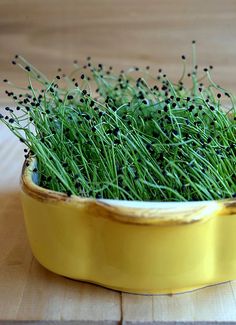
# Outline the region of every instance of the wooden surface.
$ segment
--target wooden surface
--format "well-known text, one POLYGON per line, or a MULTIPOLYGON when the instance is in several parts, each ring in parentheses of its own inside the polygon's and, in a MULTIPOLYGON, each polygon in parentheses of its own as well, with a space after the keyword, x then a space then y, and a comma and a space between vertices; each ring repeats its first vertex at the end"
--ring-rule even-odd
POLYGON ((141 322, 162 324, 163 321, 203 321, 222 322, 236 321, 236 282, 231 282, 198 290, 191 293, 175 295, 143 296, 117 292, 93 285, 71 280, 54 274, 42 267, 32 256, 26 235, 20 201, 18 184, 23 156, 23 146, 0 124, 0 253, 0 324, 12 324, 5 321, 42 321, 41 325, 48 321, 55 321, 55 323, 49 322, 49 324, 65 324, 70 321, 79 321, 74 324, 84 324, 85 321, 91 322, 113 324, 137 324, 141 322))
MULTIPOLYGON (((215 81, 236 92, 236 44, 235 40, 236 20, 236 0, 130 0, 65 0, 0 0, 0 79, 6 78, 20 84, 24 75, 18 68, 11 65, 11 59, 16 53, 24 55, 31 62, 52 77, 59 66, 68 72, 72 66, 72 60, 77 59, 83 59, 90 55, 95 61, 114 65, 120 68, 132 65, 151 66, 155 72, 161 66, 170 77, 177 79, 182 71, 180 56, 185 53, 188 59, 191 55, 191 39, 197 40, 198 62, 201 68, 211 64, 214 66, 213 76, 215 81)), ((1 98, 5 95, 0 88, 1 98)))
MULTIPOLYGON (((6 78, 20 84, 24 75, 9 63, 15 53, 21 53, 51 77, 59 66, 68 71, 70 61, 91 55, 96 62, 105 62, 120 67, 130 65, 150 65, 155 71, 161 66, 172 78, 178 78, 180 71, 179 58, 182 53, 191 54, 191 39, 197 39, 199 62, 202 67, 211 64, 215 66, 213 76, 216 81, 236 92, 236 45, 235 41, 236 19, 236 0, 172 0, 98 0, 66 0, 0 0, 0 78, 6 78)), ((87 324, 98 323, 118 324, 162 323, 163 321, 178 322, 225 322, 236 321, 236 283, 232 282, 210 287, 190 293, 171 296, 142 296, 116 292, 92 285, 70 280, 51 273, 38 264, 32 256, 26 236, 18 190, 18 183, 23 156, 22 147, 0 124, 0 319, 2 324, 12 324, 12 321, 41 321, 40 324, 70 324, 70 321, 79 321, 72 324, 87 324)), ((0 102, 7 102, 4 92, 4 87, 0 87, 0 102)))

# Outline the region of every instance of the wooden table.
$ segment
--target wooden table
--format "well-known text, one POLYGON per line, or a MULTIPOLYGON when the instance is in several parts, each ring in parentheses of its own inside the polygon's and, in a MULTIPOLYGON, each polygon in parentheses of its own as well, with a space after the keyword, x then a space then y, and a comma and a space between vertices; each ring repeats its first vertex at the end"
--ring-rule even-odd
POLYGON ((24 225, 22 209, 20 204, 18 184, 23 156, 23 146, 0 124, 0 253, 0 323, 5 325, 7 320, 22 321, 42 321, 41 325, 49 321, 55 321, 48 324, 72 324, 68 321, 79 321, 74 324, 82 324, 86 321, 90 324, 94 323, 99 324, 120 324, 123 320, 124 324, 137 324, 141 322, 151 322, 161 324, 168 321, 236 321, 236 282, 231 282, 202 289, 189 293, 174 295, 135 295, 117 292, 94 285, 68 279, 52 273, 40 265, 32 255, 27 239, 24 225))
MULTIPOLYGON (((96 63, 102 63, 120 68, 139 65, 143 67, 149 65, 156 74, 160 67, 170 78, 178 79, 182 72, 181 55, 185 54, 190 64, 191 58, 191 42, 194 38, 197 42, 197 57, 200 70, 211 64, 215 67, 212 73, 215 81, 225 87, 236 91, 236 45, 235 41, 236 19, 236 0, 230 0, 112 0, 33 0, 0 0, 0 80, 6 78, 18 84, 23 83, 24 74, 17 66, 12 66, 11 61, 15 54, 21 54, 50 77, 54 76, 58 67, 62 67, 66 73, 72 70, 73 60, 77 59, 82 64, 89 54, 96 63)), ((5 93, 0 89, 1 98, 5 93)))
MULTIPOLYGON (((81 59, 90 54, 96 62, 104 62, 122 67, 129 65, 151 65, 155 71, 161 66, 171 77, 178 78, 181 71, 179 56, 185 52, 189 58, 191 51, 191 39, 198 39, 198 56, 201 67, 211 64, 215 66, 214 78, 226 87, 236 90, 236 45, 235 41, 236 19, 236 2, 232 0, 180 0, 176 1, 166 0, 122 0, 118 1, 74 0, 0 0, 0 68, 1 78, 7 78, 21 84, 23 75, 8 63, 14 54, 21 53, 51 77, 59 65, 69 71, 69 63, 74 59, 81 59)), ((19 196, 18 182, 23 159, 22 146, 0 124, 0 324, 20 323, 22 321, 44 324, 122 324, 132 324, 174 322, 225 322, 236 321, 236 283, 232 282, 206 288, 190 293, 175 295, 145 296, 122 293, 58 276, 46 270, 33 258, 26 236, 19 196)), ((0 88, 0 101, 6 100, 2 87, 0 88)))

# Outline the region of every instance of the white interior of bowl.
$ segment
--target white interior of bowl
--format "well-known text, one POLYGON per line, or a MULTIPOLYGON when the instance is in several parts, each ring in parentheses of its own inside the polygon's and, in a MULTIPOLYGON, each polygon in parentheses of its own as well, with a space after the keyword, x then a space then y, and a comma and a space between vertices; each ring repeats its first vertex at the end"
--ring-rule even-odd
POLYGON ((123 200, 103 199, 98 199, 98 201, 100 201, 110 205, 121 206, 129 207, 146 208, 150 208, 157 209, 155 208, 162 209, 160 208, 167 209, 172 209, 177 208, 181 206, 181 208, 186 207, 186 208, 191 206, 192 207, 203 206, 207 204, 215 205, 215 201, 197 201, 169 202, 165 202, 145 201, 133 201, 123 200))

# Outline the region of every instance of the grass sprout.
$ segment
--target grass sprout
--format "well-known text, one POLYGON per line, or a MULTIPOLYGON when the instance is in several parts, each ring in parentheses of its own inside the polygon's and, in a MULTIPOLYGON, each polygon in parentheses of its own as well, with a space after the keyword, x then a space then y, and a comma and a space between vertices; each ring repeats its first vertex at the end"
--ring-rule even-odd
POLYGON ((16 55, 12 63, 25 71, 27 79, 28 88, 18 87, 4 78, 4 83, 11 88, 5 92, 15 103, 15 108, 5 107, 6 115, 0 114, 0 120, 26 145, 25 158, 36 157, 38 166, 32 172, 38 172, 40 186, 53 190, 83 197, 129 200, 156 201, 178 201, 209 200, 236 197, 236 122, 235 99, 233 95, 214 82, 211 75, 212 66, 200 70, 196 63, 195 43, 193 40, 193 58, 191 71, 187 72, 186 57, 182 56, 183 72, 178 82, 173 82, 159 69, 156 75, 151 68, 132 67, 124 71, 115 72, 112 67, 107 67, 102 64, 94 64, 89 56, 85 65, 80 65, 75 59, 73 72, 66 75, 59 69, 54 79, 50 80, 23 57, 16 55), (186 86, 187 80, 191 80, 191 86, 186 86))

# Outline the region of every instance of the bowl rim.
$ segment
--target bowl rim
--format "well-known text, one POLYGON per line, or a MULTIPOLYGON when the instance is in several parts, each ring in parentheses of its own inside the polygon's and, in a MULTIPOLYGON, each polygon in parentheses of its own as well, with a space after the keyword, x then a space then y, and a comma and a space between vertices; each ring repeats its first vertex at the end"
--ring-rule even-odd
POLYGON ((96 213, 121 222, 139 224, 177 225, 189 224, 201 221, 205 221, 214 216, 229 214, 236 214, 236 198, 206 201, 169 202, 139 201, 117 200, 89 198, 84 198, 73 195, 69 197, 66 193, 59 192, 41 187, 32 179, 37 175, 33 170, 36 164, 36 157, 29 157, 24 162, 22 169, 20 184, 22 192, 37 200, 49 203, 58 203, 69 204, 75 206, 81 206, 81 204, 87 208, 94 210, 95 209, 96 213))

